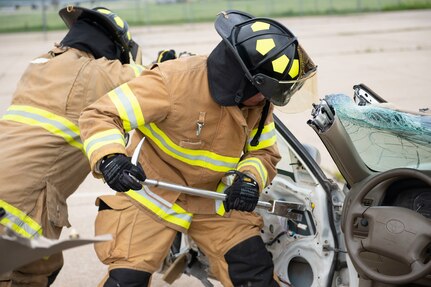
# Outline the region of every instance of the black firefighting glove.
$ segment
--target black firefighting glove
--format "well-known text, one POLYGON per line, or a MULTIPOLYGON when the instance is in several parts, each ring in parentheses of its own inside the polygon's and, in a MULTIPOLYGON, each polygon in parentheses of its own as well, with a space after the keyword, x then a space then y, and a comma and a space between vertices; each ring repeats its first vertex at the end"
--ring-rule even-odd
POLYGON ((146 176, 142 167, 138 162, 137 167, 131 163, 131 158, 123 154, 114 154, 104 157, 102 160, 99 168, 107 184, 114 190, 118 192, 125 192, 131 190, 139 190, 143 187, 136 179, 141 181, 145 181, 146 176))
POLYGON ((158 52, 157 63, 160 63, 165 61, 172 60, 177 58, 175 50, 171 49, 169 50, 163 50, 158 52))
POLYGON ((238 171, 230 171, 225 175, 235 174, 235 178, 233 184, 226 189, 224 193, 227 195, 224 202, 224 206, 226 211, 230 211, 232 209, 250 212, 254 210, 257 204, 259 197, 259 187, 257 182, 252 178, 246 174, 238 171))

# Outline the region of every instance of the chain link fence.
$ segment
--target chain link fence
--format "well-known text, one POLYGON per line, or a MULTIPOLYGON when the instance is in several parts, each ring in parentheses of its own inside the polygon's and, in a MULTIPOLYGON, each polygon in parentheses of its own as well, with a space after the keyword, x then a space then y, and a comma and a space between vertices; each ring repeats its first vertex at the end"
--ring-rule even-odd
POLYGON ((230 9, 242 10, 261 17, 278 17, 310 15, 354 13, 377 11, 399 10, 410 9, 431 9, 431 0, 130 0, 126 1, 112 0, 103 1, 85 0, 68 1, 56 0, 41 0, 37 1, 25 0, 10 1, 0 0, 0 33, 23 31, 41 31, 66 29, 58 15, 58 10, 68 5, 78 5, 90 8, 98 6, 103 6, 113 10, 132 25, 151 25, 213 21, 219 11, 230 9))

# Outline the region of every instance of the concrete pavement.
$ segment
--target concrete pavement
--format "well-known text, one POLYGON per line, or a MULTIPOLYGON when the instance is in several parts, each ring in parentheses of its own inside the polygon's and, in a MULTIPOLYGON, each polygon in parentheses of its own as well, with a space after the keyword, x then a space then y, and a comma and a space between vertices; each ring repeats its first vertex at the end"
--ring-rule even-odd
MULTIPOLYGON (((431 65, 431 10, 334 16, 300 17, 278 19, 293 31, 319 68, 319 97, 334 93, 342 93, 352 95, 352 85, 360 83, 366 84, 387 100, 403 108, 414 110, 425 107, 431 108, 431 81, 429 69, 431 65)), ((9 103, 19 77, 30 60, 43 52, 47 52, 55 41, 60 41, 65 32, 51 32, 46 34, 38 33, 6 34, 0 36, 0 114, 4 113, 9 103)), ((206 24, 188 24, 172 26, 142 27, 132 28, 132 34, 137 42, 143 46, 145 62, 149 62, 156 57, 158 51, 167 48, 174 48, 177 52, 186 51, 207 55, 220 39, 210 22, 206 24)), ((105 267, 98 260, 91 245, 66 251, 64 267, 53 287, 80 287, 95 286, 105 274, 105 267)), ((83 236, 93 235, 93 222, 97 211, 93 204, 96 196, 112 192, 105 185, 90 176, 68 200, 71 225, 83 236)), ((299 140, 312 144, 319 148, 322 154, 322 166, 330 172, 336 169, 316 135, 306 124, 310 110, 292 115, 278 114, 299 140)), ((197 280, 184 276, 175 286, 202 286, 197 280)), ((169 286, 160 280, 160 276, 156 275, 152 286, 169 286)), ((66 229, 62 236, 67 236, 71 231, 66 229)))

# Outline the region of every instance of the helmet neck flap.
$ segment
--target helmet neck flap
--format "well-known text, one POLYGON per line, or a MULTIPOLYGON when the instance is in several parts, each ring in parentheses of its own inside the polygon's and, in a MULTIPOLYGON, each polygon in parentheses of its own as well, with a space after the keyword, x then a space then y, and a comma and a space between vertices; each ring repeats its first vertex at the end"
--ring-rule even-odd
MULTIPOLYGON (((237 59, 227 47, 224 41, 221 41, 209 56, 207 61, 209 86, 212 98, 219 104, 223 106, 231 106, 240 105, 242 102, 255 95, 259 92, 246 77, 242 68, 237 59)), ((259 123, 257 132, 251 142, 251 146, 257 146, 259 143, 259 139, 263 129, 265 121, 267 117, 270 105, 270 101, 266 101, 262 111, 262 115, 259 123)))
POLYGON ((259 92, 246 77, 242 68, 237 59, 227 47, 224 41, 221 41, 208 57, 207 62, 209 86, 212 98, 218 103, 223 106, 233 106, 238 105, 242 102, 255 95, 259 92))
POLYGON ((105 30, 100 26, 95 24, 90 21, 85 19, 78 21, 71 27, 69 31, 61 42, 61 45, 74 48, 83 51, 90 53, 97 59, 103 57, 105 57, 110 60, 119 59, 121 55, 121 52, 118 47, 111 39, 105 30))
MULTIPOLYGON (((141 52, 138 45, 133 40, 131 36, 127 22, 119 17, 117 14, 106 8, 102 7, 98 7, 91 9, 89 9, 82 7, 67 6, 59 11, 60 16, 68 28, 72 29, 75 24, 84 20, 89 23, 100 28, 100 31, 104 31, 106 35, 110 38, 112 42, 116 44, 120 53, 119 57, 115 57, 124 64, 135 62, 139 63, 141 56, 141 52)), ((85 29, 82 33, 88 33, 85 29)))

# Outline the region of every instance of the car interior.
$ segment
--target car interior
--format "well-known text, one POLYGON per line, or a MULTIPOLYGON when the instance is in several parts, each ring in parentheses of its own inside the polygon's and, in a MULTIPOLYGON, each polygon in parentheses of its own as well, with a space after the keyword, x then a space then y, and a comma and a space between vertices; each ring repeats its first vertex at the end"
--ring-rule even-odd
POLYGON ((356 100, 351 105, 339 95, 328 97, 313 109, 313 118, 308 122, 318 135, 333 158, 345 180, 349 191, 344 202, 341 227, 343 231, 348 254, 360 277, 360 286, 431 286, 431 170, 428 160, 431 154, 428 137, 431 133, 431 114, 410 113, 388 107, 385 100, 366 86, 362 84, 354 86, 356 100), (338 105, 342 100, 344 105, 338 105))

